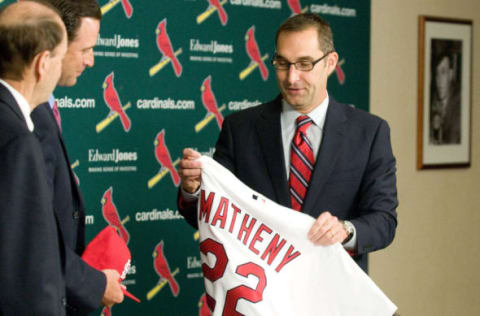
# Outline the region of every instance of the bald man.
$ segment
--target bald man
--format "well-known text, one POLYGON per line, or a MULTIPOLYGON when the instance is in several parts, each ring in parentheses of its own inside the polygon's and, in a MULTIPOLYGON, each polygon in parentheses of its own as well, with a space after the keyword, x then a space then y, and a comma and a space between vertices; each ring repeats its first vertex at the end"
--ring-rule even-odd
POLYGON ((27 1, 9 5, 0 10, 0 50, 2 54, 0 61, 0 265, 0 316, 13 316, 25 315, 47 316, 65 315, 65 287, 62 269, 61 239, 58 233, 54 216, 52 203, 46 180, 46 171, 39 142, 33 134, 34 126, 29 115, 36 105, 46 101, 60 78, 62 61, 67 51, 67 36, 65 28, 58 14, 52 9, 39 3, 27 1))

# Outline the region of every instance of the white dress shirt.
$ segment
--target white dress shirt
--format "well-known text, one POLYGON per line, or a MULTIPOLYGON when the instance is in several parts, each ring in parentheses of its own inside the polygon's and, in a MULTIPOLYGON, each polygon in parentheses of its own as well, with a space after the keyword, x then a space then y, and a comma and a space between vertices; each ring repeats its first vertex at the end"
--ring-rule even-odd
POLYGON ((48 100, 48 102, 50 106, 51 109, 53 109, 55 101, 54 95, 52 94, 51 94, 48 100))
POLYGON ((6 87, 12 95, 17 103, 25 119, 28 128, 32 133, 34 129, 34 125, 32 119, 30 118, 31 108, 29 104, 23 95, 10 85, 6 82, 4 80, 0 79, 0 83, 6 87))

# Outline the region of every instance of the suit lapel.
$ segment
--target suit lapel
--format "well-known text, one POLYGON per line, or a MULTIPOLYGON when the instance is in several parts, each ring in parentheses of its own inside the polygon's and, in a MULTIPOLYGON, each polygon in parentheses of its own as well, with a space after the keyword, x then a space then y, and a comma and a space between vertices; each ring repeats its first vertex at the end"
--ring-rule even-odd
POLYGON ((319 197, 329 177, 335 166, 337 158, 339 157, 342 148, 341 144, 344 140, 346 116, 342 107, 330 97, 330 100, 323 132, 322 140, 320 148, 318 152, 315 166, 303 207, 304 210, 309 210, 313 211, 313 207, 317 204, 316 201, 319 197))
POLYGON ((56 132, 60 145, 61 143, 62 153, 66 162, 69 175, 70 182, 73 194, 80 205, 75 205, 76 208, 84 209, 83 203, 83 199, 75 179, 75 175, 73 173, 67 152, 65 144, 64 144, 60 129, 53 113, 53 111, 48 103, 46 103, 46 107, 48 107, 49 118, 56 127, 56 132))
POLYGON ((291 208, 288 190, 288 182, 287 184, 283 147, 281 133, 280 112, 281 114, 281 96, 279 96, 267 106, 256 123, 256 130, 263 153, 268 172, 275 192, 277 202, 282 205, 289 207, 291 208))
POLYGON ((79 205, 75 207, 79 207, 82 211, 84 208, 83 203, 83 199, 80 192, 78 185, 75 178, 67 152, 66 147, 63 141, 63 136, 62 138, 60 130, 58 127, 57 122, 54 116, 53 117, 53 113, 51 110, 52 118, 55 122, 55 124, 57 127, 59 140, 62 148, 64 157, 67 164, 67 167, 69 174, 70 181, 73 193, 76 197, 76 201, 80 204, 79 205))
POLYGON ((67 165, 69 176, 73 197, 72 201, 74 205, 75 210, 79 213, 80 218, 79 219, 80 223, 77 227, 77 239, 76 250, 83 253, 85 246, 85 225, 83 224, 85 220, 84 216, 85 212, 84 213, 85 208, 83 198, 80 191, 79 187, 76 181, 74 173, 71 167, 71 164, 69 160, 65 144, 64 144, 60 129, 54 116, 51 110, 52 117, 57 127, 57 131, 59 139, 67 165))

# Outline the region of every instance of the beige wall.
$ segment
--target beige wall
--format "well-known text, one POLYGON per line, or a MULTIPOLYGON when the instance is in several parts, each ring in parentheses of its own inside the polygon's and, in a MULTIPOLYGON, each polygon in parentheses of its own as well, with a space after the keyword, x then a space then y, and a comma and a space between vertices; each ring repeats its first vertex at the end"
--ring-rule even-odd
POLYGON ((399 224, 395 241, 389 248, 371 255, 370 274, 375 281, 397 305, 401 316, 480 315, 480 132, 480 88, 480 0, 372 0, 371 63, 371 111, 387 120, 391 126, 393 149, 397 158, 399 201, 399 224), (472 166, 467 169, 434 170, 420 171, 416 170, 417 108, 417 85, 418 15, 427 15, 471 19, 474 26, 472 86, 472 166))

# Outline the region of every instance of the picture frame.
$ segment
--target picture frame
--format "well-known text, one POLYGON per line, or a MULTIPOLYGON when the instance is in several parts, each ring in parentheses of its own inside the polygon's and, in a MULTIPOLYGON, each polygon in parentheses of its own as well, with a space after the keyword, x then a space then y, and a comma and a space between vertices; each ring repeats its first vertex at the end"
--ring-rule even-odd
POLYGON ((418 129, 417 152, 417 169, 470 167, 471 161, 471 104, 472 38, 473 22, 469 20, 426 16, 419 16, 418 83, 418 129))

